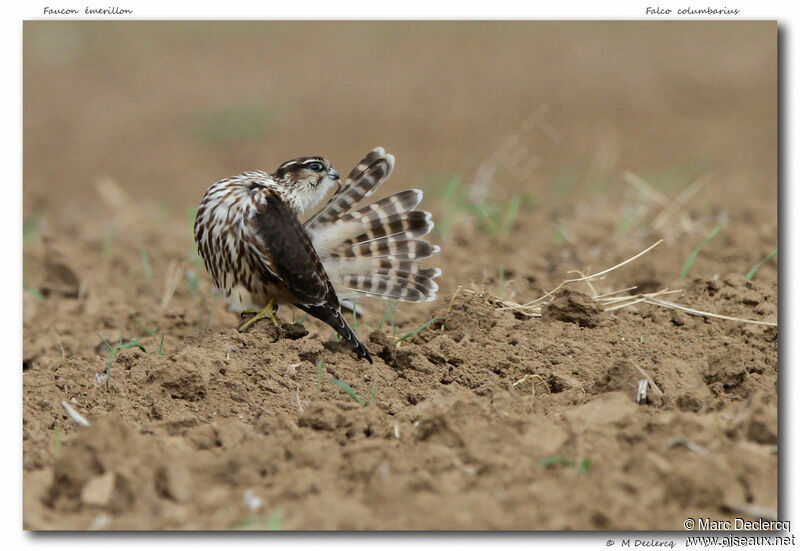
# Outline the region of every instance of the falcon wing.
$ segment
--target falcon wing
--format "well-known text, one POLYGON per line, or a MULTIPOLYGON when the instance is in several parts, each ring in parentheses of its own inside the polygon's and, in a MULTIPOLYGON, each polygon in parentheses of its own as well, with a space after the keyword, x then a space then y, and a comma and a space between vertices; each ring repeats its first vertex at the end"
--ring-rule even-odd
POLYGON ((270 191, 265 193, 266 202, 260 205, 253 218, 253 222, 258 240, 260 249, 268 254, 270 263, 269 269, 282 280, 282 282, 301 303, 311 305, 328 304, 338 309, 338 300, 322 264, 318 257, 308 236, 296 216, 277 194, 270 191))
POLYGON ((260 205, 253 218, 259 249, 265 252, 269 259, 269 271, 276 275, 298 301, 294 305, 328 324, 347 341, 352 343, 357 353, 372 363, 372 359, 364 346, 358 339, 341 314, 336 293, 315 250, 309 237, 297 217, 276 193, 270 191, 265 193, 266 202, 260 205))

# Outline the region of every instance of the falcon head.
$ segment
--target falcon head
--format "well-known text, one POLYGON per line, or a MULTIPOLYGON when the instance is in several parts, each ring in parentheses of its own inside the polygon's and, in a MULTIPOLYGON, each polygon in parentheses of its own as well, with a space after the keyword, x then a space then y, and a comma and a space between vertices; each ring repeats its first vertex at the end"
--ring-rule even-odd
POLYGON ((319 203, 327 194, 331 187, 335 184, 340 187, 339 173, 332 168, 330 163, 327 159, 317 156, 301 157, 283 163, 272 175, 274 180, 282 187, 287 199, 297 208, 299 214, 319 203))

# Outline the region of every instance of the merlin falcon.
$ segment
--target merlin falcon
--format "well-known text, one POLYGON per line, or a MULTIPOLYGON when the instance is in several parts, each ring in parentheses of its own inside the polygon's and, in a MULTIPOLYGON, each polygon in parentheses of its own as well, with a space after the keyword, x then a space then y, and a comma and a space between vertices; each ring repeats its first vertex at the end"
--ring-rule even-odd
POLYGON ((439 252, 439 248, 422 239, 433 227, 430 213, 416 210, 424 195, 421 190, 413 189, 402 191, 356 210, 356 205, 376 191, 393 171, 394 157, 379 147, 369 152, 350 173, 344 185, 328 160, 318 156, 296 158, 280 165, 275 172, 251 171, 218 181, 208 189, 198 209, 194 230, 199 253, 216 286, 226 298, 231 311, 254 316, 239 326, 242 331, 266 316, 278 325, 275 312, 280 304, 293 305, 329 325, 346 341, 352 344, 358 356, 372 362, 369 352, 350 327, 341 312, 340 301, 374 297, 414 303, 434 300, 439 288, 435 280, 442 272, 437 268, 421 267, 419 262, 439 252), (337 189, 326 205, 302 224, 299 216, 320 203, 335 184, 337 189))

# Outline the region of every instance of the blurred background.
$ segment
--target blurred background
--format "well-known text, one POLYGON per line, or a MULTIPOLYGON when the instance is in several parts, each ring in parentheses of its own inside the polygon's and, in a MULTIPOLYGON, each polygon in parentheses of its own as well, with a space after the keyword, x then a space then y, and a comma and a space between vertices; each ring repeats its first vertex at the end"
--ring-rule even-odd
POLYGON ((199 200, 208 185, 219 178, 248 169, 272 169, 296 155, 322 154, 344 173, 371 147, 381 144, 398 156, 393 185, 421 185, 417 180, 456 173, 467 177, 511 135, 524 133, 520 126, 542 103, 549 107, 548 121, 565 139, 559 146, 534 135, 527 145, 541 160, 534 177, 525 182, 505 181, 541 193, 566 166, 578 169, 600 148, 616 143, 616 165, 644 174, 715 167, 745 171, 755 169, 774 183, 776 158, 776 24, 772 22, 218 22, 26 22, 24 32, 24 167, 26 212, 40 201, 66 207, 75 203, 84 206, 96 196, 91 183, 100 176, 110 176, 135 195, 180 206, 199 200))
MULTIPOLYGON (((444 291, 470 281, 526 277, 538 290, 577 266, 600 265, 665 237, 670 245, 646 272, 664 283, 677 276, 687 254, 719 224, 725 227, 696 265, 709 274, 745 271, 777 245, 777 25, 771 22, 186 22, 26 22, 24 26, 24 208, 26 245, 45 235, 67 237, 82 246, 73 256, 104 253, 111 260, 128 238, 139 277, 164 277, 169 259, 187 256, 193 212, 208 186, 218 179, 250 169, 274 170, 281 162, 300 155, 324 155, 344 174, 371 148, 380 144, 397 157, 397 169, 379 196, 408 187, 421 187, 438 224, 434 239, 454 243, 442 252, 444 291), (140 267, 139 248, 148 249, 148 268, 140 267), (670 210, 672 202, 695 183, 696 187, 670 210), (466 261, 472 255, 484 255, 479 263, 466 261)), ((774 279, 778 273, 774 263, 762 272, 774 279)))

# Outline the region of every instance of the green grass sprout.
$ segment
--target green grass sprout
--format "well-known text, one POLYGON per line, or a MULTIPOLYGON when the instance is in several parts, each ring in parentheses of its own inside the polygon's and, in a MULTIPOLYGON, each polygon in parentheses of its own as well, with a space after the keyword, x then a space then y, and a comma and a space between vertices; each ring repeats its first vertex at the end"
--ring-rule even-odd
POLYGON ((145 336, 150 337, 156 336, 160 328, 156 327, 153 329, 148 329, 138 317, 138 316, 131 314, 129 318, 136 322, 140 329, 144 332, 145 336))
POLYGON ((376 327, 376 330, 380 330, 380 328, 387 319, 389 318, 393 333, 393 336, 396 336, 396 328, 395 321, 394 317, 396 309, 400 301, 392 301, 384 300, 383 303, 386 310, 383 316, 380 320, 376 327))
POLYGON ((363 407, 367 407, 368 403, 361 399, 351 387, 348 383, 334 378, 332 378, 331 381, 338 386, 354 400, 358 403, 363 407))
POLYGON ((563 245, 569 241, 567 236, 566 229, 560 224, 554 222, 553 227, 555 231, 553 240, 556 245, 563 245))
POLYGON ((269 531, 274 531, 283 530, 282 526, 283 524, 283 514, 281 510, 277 510, 272 512, 269 516, 266 521, 266 525, 265 529, 269 531))
POLYGON ((140 344, 136 338, 131 338, 129 342, 122 344, 122 335, 120 335, 120 343, 115 346, 111 346, 98 332, 98 336, 109 350, 110 352, 105 374, 110 375, 110 370, 115 359, 119 351, 135 347, 146 353, 145 347, 140 344))
POLYGON ((293 307, 292 312, 292 323, 298 323, 302 324, 308 319, 309 315, 308 313, 304 313, 304 314, 300 319, 298 322, 296 319, 296 315, 298 311, 298 309, 293 307))
POLYGON ((163 346, 166 334, 162 334, 160 341, 158 352, 159 355, 163 355, 162 350, 163 350, 163 346))
POLYGON ((545 457, 538 462, 542 466, 548 467, 552 466, 561 465, 570 467, 574 467, 574 462, 571 460, 558 455, 545 457))
POLYGON ((39 290, 35 288, 29 287, 27 283, 26 272, 26 266, 23 260, 22 274, 23 286, 23 291, 28 293, 35 298, 41 300, 45 298, 43 294, 39 290))
POLYGON ((352 308, 353 322, 353 326, 354 332, 357 338, 360 338, 360 324, 358 320, 357 311, 357 306, 358 304, 356 299, 353 299, 352 302, 353 310, 352 308))
POLYGON ((197 295, 199 287, 199 281, 197 277, 197 273, 192 269, 187 269, 186 272, 187 282, 187 286, 190 292, 190 294, 194 296, 197 295))
POLYGON ((321 393, 323 380, 322 377, 322 369, 323 365, 322 360, 318 360, 316 366, 316 384, 318 396, 321 393))
POLYGON ((589 471, 592 465, 592 461, 588 458, 584 458, 576 465, 575 461, 561 456, 555 455, 546 457, 540 460, 539 464, 545 467, 564 466, 574 468, 581 473, 585 473, 589 471))
POLYGON ((644 213, 644 208, 640 206, 632 209, 629 209, 627 213, 620 222, 617 228, 617 234, 626 234, 636 227, 641 220, 642 216, 644 213))
POLYGON ((414 336, 435 322, 445 318, 439 317, 434 317, 424 323, 418 327, 396 339, 396 342, 399 343, 405 340, 414 336))
POLYGON ((498 284, 497 297, 503 298, 505 290, 506 282, 506 276, 505 269, 501 268, 500 267, 498 277, 498 284))
POLYGON ((452 225, 455 219, 457 210, 455 206, 459 197, 463 193, 460 188, 461 184, 460 177, 455 176, 450 179, 445 188, 442 201, 445 206, 445 210, 440 218, 437 222, 434 228, 434 232, 444 237, 449 235, 452 225))
POLYGON ((722 228, 722 224, 717 224, 708 234, 700 245, 699 245, 692 251, 687 259, 681 272, 679 278, 684 279, 690 270, 702 248, 712 240, 722 228))
POLYGON ((152 285, 153 273, 152 268, 147 250, 143 245, 141 248, 141 258, 145 279, 147 283, 150 288, 152 285))
POLYGON ((279 509, 269 514, 266 518, 262 517, 247 517, 230 528, 233 530, 255 530, 278 531, 283 530, 283 513, 279 509))
POLYGON ((767 262, 778 255, 778 250, 776 247, 775 249, 748 271, 745 277, 748 280, 752 280, 757 270, 767 262))
POLYGON ((24 291, 27 291, 30 295, 39 300, 41 300, 45 298, 43 294, 37 289, 28 287, 24 287, 24 291))
POLYGON ((519 215, 522 206, 525 201, 525 197, 521 195, 515 195, 504 206, 498 229, 498 236, 502 241, 509 237, 514 224, 519 215))
POLYGON ((442 237, 448 237, 454 222, 459 216, 467 215, 472 217, 481 229, 486 231, 493 239, 502 240, 508 238, 524 204, 536 202, 532 196, 524 193, 516 194, 506 201, 500 201, 488 199, 476 203, 462 184, 460 177, 456 176, 450 179, 445 187, 441 202, 444 206, 443 212, 433 231, 442 237))
POLYGON ((26 247, 37 241, 39 237, 40 217, 37 215, 30 217, 23 221, 23 247, 26 247))

